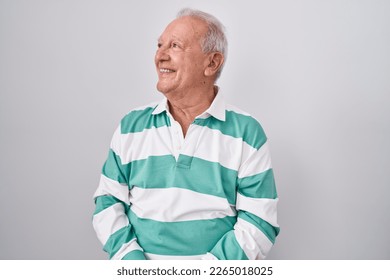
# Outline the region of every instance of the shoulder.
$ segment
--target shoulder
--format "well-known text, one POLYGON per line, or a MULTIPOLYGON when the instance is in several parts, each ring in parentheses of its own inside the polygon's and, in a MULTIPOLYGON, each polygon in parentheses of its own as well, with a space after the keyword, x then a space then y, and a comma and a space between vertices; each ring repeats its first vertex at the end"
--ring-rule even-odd
POLYGON ((266 135, 260 123, 257 119, 247 112, 235 106, 226 103, 226 125, 231 126, 242 139, 248 144, 253 147, 257 149, 261 147, 265 143, 267 139, 266 135))
POLYGON ((139 132, 147 128, 148 120, 150 120, 152 113, 156 107, 159 103, 158 102, 154 102, 130 110, 121 120, 120 125, 122 134, 124 133, 139 132))

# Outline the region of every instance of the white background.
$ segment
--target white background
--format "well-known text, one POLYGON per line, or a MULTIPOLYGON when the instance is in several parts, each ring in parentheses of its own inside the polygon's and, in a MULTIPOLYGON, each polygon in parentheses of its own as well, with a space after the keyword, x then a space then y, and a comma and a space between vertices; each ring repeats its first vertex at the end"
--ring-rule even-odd
POLYGON ((268 259, 390 259, 390 188, 390 54, 390 2, 377 0, 279 1, 252 0, 236 1, 132 1, 74 0, 68 1, 30 0, 0 0, 0 259, 107 259, 92 229, 91 219, 94 208, 92 196, 97 186, 102 165, 107 155, 110 139, 120 119, 131 109, 162 98, 155 88, 156 78, 153 61, 157 38, 179 9, 186 7, 197 8, 216 15, 226 25, 229 44, 229 54, 226 66, 218 83, 229 102, 249 112, 261 122, 270 140, 273 162, 280 199, 278 220, 282 231, 268 259))

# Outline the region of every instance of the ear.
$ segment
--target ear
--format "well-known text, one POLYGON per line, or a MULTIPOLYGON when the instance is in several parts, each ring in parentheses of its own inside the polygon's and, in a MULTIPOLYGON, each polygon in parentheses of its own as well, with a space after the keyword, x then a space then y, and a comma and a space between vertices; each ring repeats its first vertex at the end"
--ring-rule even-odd
POLYGON ((205 76, 211 76, 215 75, 222 66, 223 62, 224 62, 224 58, 223 54, 218 52, 213 52, 215 53, 210 53, 208 59, 209 64, 206 67, 204 72, 205 76))

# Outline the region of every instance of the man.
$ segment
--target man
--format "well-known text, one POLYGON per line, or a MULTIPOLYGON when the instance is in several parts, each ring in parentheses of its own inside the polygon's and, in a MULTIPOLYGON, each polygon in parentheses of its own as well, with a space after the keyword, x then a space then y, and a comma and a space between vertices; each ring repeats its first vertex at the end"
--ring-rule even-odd
POLYGON ((104 165, 99 186, 95 194, 96 207, 93 222, 97 235, 111 259, 264 259, 271 248, 279 231, 276 219, 277 196, 266 137, 261 127, 256 120, 247 114, 225 103, 215 83, 221 72, 226 57, 227 43, 221 23, 213 16, 196 10, 184 9, 173 22, 169 24, 159 38, 155 61, 158 78, 157 89, 166 96, 162 102, 133 110, 123 118, 113 137, 108 158, 104 165))

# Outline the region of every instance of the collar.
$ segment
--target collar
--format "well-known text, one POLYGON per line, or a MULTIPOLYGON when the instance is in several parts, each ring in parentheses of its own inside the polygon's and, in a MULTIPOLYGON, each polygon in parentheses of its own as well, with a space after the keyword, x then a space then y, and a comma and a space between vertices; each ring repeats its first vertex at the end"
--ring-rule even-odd
POLYGON ((226 105, 223 97, 221 93, 218 91, 212 103, 208 109, 198 117, 202 118, 206 118, 211 115, 212 116, 221 121, 225 121, 225 117, 226 105))
POLYGON ((167 98, 164 98, 155 108, 152 113, 152 115, 157 115, 165 111, 169 112, 168 111, 168 109, 167 98))
MULTIPOLYGON (((224 99, 218 88, 218 92, 209 108, 204 112, 195 118, 206 118, 210 116, 212 116, 221 121, 225 121, 226 117, 225 116, 226 104, 224 99)), ((168 106, 168 102, 167 98, 164 98, 155 108, 152 113, 153 115, 157 115, 165 111, 169 113, 168 106)))

